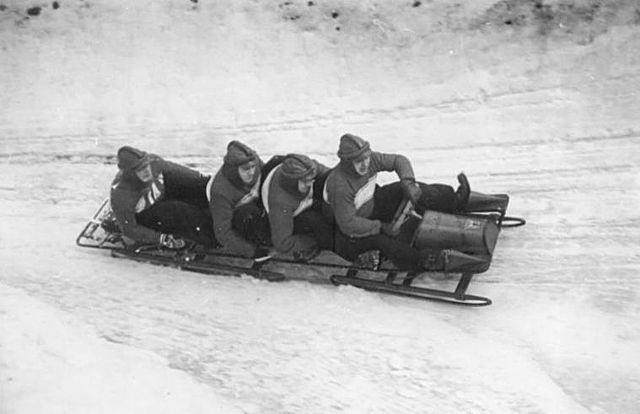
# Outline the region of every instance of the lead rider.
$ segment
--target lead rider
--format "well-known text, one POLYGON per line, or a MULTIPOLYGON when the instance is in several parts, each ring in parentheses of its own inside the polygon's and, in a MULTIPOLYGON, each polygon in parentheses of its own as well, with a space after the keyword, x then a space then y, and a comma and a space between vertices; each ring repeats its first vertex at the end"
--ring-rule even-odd
POLYGON ((381 250, 400 270, 410 270, 431 269, 442 265, 443 256, 433 257, 433 252, 427 251, 420 252, 408 245, 395 239, 397 230, 393 228, 391 222, 402 200, 406 198, 412 201, 418 213, 423 213, 427 209, 449 213, 463 211, 467 204, 470 192, 469 185, 463 173, 459 175, 460 186, 456 192, 450 186, 442 184, 428 184, 417 182, 410 161, 402 155, 376 152, 371 150, 368 141, 351 134, 341 136, 338 154, 340 162, 329 174, 324 187, 325 214, 330 218, 334 218, 337 225, 335 233, 335 252, 348 260, 354 261, 361 253, 373 250, 381 250), (375 182, 379 171, 397 172, 400 181, 381 187, 375 182))

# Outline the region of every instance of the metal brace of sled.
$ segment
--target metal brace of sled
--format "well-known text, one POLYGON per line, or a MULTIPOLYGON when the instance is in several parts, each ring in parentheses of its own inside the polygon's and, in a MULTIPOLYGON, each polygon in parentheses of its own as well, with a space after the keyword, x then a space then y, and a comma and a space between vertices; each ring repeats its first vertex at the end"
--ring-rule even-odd
POLYGON ((485 306, 489 305, 493 302, 488 298, 480 296, 467 294, 466 292, 474 274, 472 273, 463 273, 454 291, 454 292, 410 285, 417 275, 408 274, 398 284, 397 281, 399 276, 397 271, 390 271, 384 281, 376 281, 357 277, 358 269, 349 269, 346 275, 332 275, 330 279, 334 285, 347 285, 361 288, 365 290, 425 300, 442 302, 459 305, 472 306, 485 306))

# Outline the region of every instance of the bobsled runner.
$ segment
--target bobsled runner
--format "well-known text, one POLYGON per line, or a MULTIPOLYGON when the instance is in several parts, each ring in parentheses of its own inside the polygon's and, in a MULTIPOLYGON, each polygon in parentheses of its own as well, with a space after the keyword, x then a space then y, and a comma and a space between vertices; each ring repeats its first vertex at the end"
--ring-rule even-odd
POLYGON ((419 249, 428 249, 445 258, 432 269, 414 273, 395 269, 388 260, 373 254, 374 259, 365 262, 351 263, 330 252, 324 251, 311 260, 303 262, 285 258, 274 257, 261 260, 241 257, 226 252, 222 249, 205 249, 193 245, 181 250, 171 250, 155 245, 126 247, 108 199, 104 201, 93 217, 78 236, 76 242, 78 246, 110 251, 111 256, 172 267, 195 272, 216 275, 250 276, 274 282, 290 279, 300 279, 315 282, 329 282, 335 285, 348 285, 376 292, 463 305, 480 306, 492 304, 489 298, 466 293, 473 276, 489 269, 500 229, 525 225, 525 219, 506 216, 509 198, 506 194, 488 195, 472 191, 465 214, 449 214, 427 210, 423 215, 418 215, 407 201, 399 208, 393 223, 399 230, 399 239, 419 249), (435 272, 450 274, 459 274, 460 278, 452 289, 442 289, 452 281, 434 281, 422 276, 435 272))

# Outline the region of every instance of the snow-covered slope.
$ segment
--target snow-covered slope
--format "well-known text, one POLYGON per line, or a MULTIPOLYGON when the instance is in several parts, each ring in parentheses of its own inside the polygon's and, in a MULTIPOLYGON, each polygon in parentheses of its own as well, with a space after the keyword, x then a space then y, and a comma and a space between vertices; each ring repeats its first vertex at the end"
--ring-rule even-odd
POLYGON ((3 413, 146 413, 166 413, 187 412, 191 413, 240 412, 209 388, 195 381, 183 372, 167 369, 164 360, 156 355, 107 342, 97 336, 95 331, 79 325, 75 318, 64 312, 35 300, 13 288, 8 288, 3 283, 0 287, 2 299, 0 306, 0 365, 3 370, 0 407, 3 413))
MULTIPOLYGON (((0 274, 0 412, 30 412, 145 411, 121 383, 127 375, 164 380, 139 389, 148 404, 164 401, 166 386, 190 394, 195 408, 215 404, 245 412, 634 412, 640 402, 639 254, 640 156, 640 57, 640 7, 633 0, 477 1, 185 1, 61 0, 54 2, 0 0, 0 258, 3 264, 0 274), (501 234, 492 268, 469 288, 494 300, 491 308, 470 310, 300 282, 272 284, 245 279, 213 278, 116 260, 74 247, 74 238, 105 194, 115 170, 112 157, 119 145, 132 144, 209 172, 218 169, 227 141, 241 138, 265 156, 290 151, 305 152, 332 166, 339 136, 347 131, 366 137, 377 150, 406 153, 413 161, 419 179, 454 184, 457 171, 465 169, 475 190, 512 194, 511 212, 528 218, 528 226, 501 234), (127 365, 144 351, 160 356, 128 370, 127 365), (86 391, 97 376, 113 398, 86 391), (65 382, 65 394, 54 396, 56 371, 65 382), (115 364, 73 360, 75 352, 115 364)), ((181 398, 167 400, 167 411, 180 411, 181 398)))
MULTIPOLYGON (((41 137, 47 142, 73 139, 74 150, 112 151, 113 142, 141 141, 160 152, 170 144, 192 154, 215 152, 231 134, 263 143, 261 149, 279 151, 287 146, 272 147, 275 140, 310 139, 314 149, 322 149, 347 127, 385 138, 395 137, 401 123, 402 134, 433 143, 450 142, 543 139, 581 136, 625 134, 636 130, 637 101, 633 96, 640 56, 634 21, 636 1, 577 1, 573 14, 555 5, 547 17, 530 1, 472 2, 424 2, 413 8, 411 2, 303 1, 272 2, 244 1, 193 2, 172 0, 127 2, 68 0, 55 9, 48 5, 36 16, 27 16, 25 1, 5 1, 6 8, 2 13, 2 83, 4 87, 1 126, 4 137, 18 139, 41 137)), ((35 148, 52 150, 51 144, 35 148)))

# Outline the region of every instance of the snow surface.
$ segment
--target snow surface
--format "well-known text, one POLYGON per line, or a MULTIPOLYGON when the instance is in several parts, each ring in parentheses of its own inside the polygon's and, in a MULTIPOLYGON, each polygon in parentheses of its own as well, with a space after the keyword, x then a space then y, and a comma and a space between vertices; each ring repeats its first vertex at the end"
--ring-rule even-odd
POLYGON ((56 4, 33 1, 0 0, 0 261, 0 413, 170 412, 323 413, 329 412, 418 413, 635 413, 640 405, 640 213, 640 98, 640 14, 637 1, 523 1, 260 1, 59 0, 56 4), (211 277, 113 259, 105 253, 76 248, 74 238, 103 198, 116 171, 113 156, 119 145, 131 144, 211 173, 218 169, 227 141, 241 138, 265 156, 298 150, 333 166, 339 135, 348 131, 369 139, 375 149, 408 154, 420 180, 455 184, 455 174, 464 169, 476 190, 511 194, 510 214, 527 217, 527 226, 502 232, 491 270, 475 278, 469 291, 494 299, 492 307, 467 309, 306 282, 269 283, 246 278, 211 277), (42 7, 37 16, 27 14, 27 7, 42 7))

